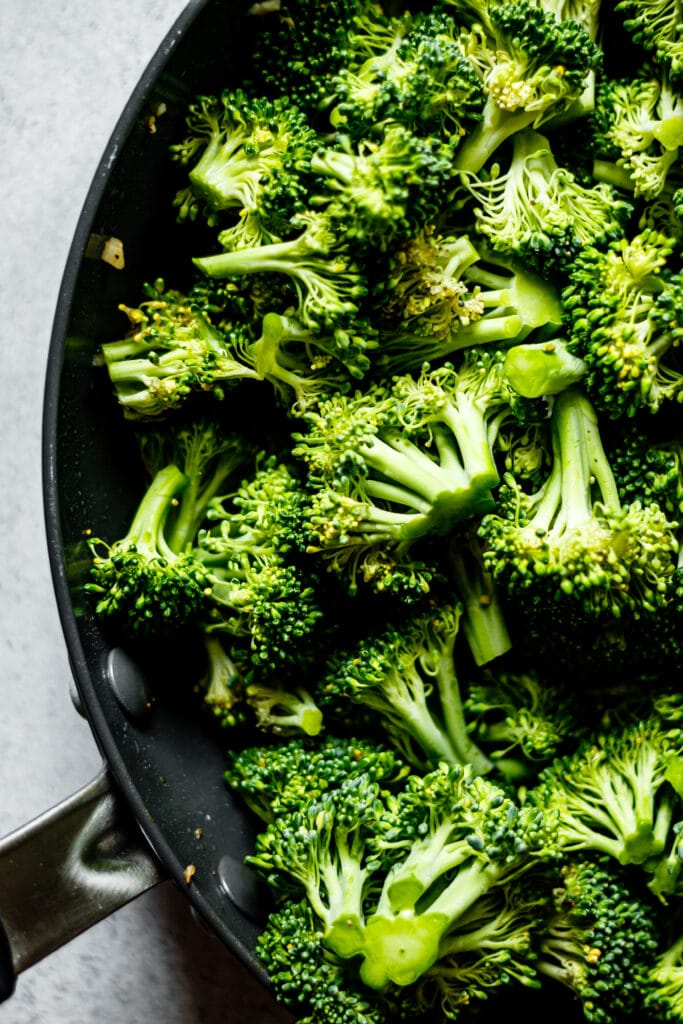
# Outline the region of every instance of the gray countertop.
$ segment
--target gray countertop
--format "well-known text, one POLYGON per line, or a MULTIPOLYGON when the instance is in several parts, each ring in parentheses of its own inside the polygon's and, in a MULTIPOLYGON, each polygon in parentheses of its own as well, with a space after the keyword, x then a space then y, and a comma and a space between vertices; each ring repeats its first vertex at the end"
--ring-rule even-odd
MULTIPOLYGON (((0 835, 4 835, 74 791, 96 774, 102 763, 86 723, 76 714, 70 699, 70 673, 50 580, 43 524, 41 480, 41 423, 44 368, 61 275, 84 196, 115 122, 145 66, 184 5, 184 0, 97 0, 0 0, 0 178, 0 288, 3 330, 0 384, 0 424, 3 494, 0 504, 0 577, 2 712, 0 716, 0 835)), ((152 1020, 168 1024, 264 1024, 289 1019, 223 946, 196 923, 181 892, 166 882, 19 976, 15 996, 0 1008, 2 1024, 135 1024, 152 1020)))

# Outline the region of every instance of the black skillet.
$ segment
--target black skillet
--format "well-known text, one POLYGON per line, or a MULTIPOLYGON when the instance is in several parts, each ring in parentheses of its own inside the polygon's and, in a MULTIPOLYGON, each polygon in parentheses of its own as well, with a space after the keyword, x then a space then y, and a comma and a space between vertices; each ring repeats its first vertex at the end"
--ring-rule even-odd
POLYGON ((176 187, 169 169, 169 144, 182 138, 184 110, 193 96, 240 83, 244 76, 254 21, 240 0, 191 0, 154 55, 119 119, 85 200, 62 280, 49 353, 44 396, 43 455, 46 530, 56 598, 80 703, 105 760, 102 774, 62 804, 0 841, 0 1001, 11 994, 18 973, 95 921, 167 876, 183 888, 200 917, 256 975, 266 979, 252 952, 268 900, 241 863, 253 839, 254 824, 223 785, 225 737, 213 732, 204 714, 189 709, 182 692, 195 652, 180 638, 162 650, 137 649, 104 634, 79 595, 87 559, 83 530, 112 539, 123 534, 141 492, 137 452, 95 359, 99 344, 120 336, 126 324, 117 304, 135 301, 150 273, 176 280, 188 251, 179 252, 172 198, 176 187))

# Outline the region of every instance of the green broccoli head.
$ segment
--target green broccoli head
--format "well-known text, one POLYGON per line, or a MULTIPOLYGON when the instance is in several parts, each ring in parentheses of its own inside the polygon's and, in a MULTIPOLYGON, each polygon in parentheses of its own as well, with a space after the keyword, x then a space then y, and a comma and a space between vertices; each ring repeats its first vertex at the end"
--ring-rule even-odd
POLYGON ((146 287, 143 300, 137 307, 121 306, 128 319, 130 330, 126 337, 101 345, 102 358, 118 402, 127 418, 141 420, 162 416, 181 408, 193 394, 209 392, 221 399, 226 388, 248 379, 259 379, 259 374, 250 363, 245 351, 247 339, 246 332, 238 326, 220 330, 214 325, 208 312, 198 307, 188 295, 173 289, 167 289, 163 280, 159 279, 146 287))
POLYGON ((200 213, 210 225, 222 224, 224 211, 236 211, 238 228, 227 228, 222 240, 253 232, 256 239, 265 242, 275 240, 287 227, 290 219, 304 201, 306 193, 305 174, 317 136, 299 110, 286 99, 254 98, 239 89, 224 91, 217 97, 199 97, 190 107, 186 122, 188 136, 184 141, 171 147, 174 160, 188 168, 189 186, 175 197, 180 219, 194 219, 200 213))
POLYGON ((480 22, 474 21, 461 40, 466 54, 480 76, 487 99, 482 119, 456 151, 455 164, 459 171, 477 174, 503 142, 526 127, 538 128, 554 117, 567 111, 581 96, 591 74, 601 65, 602 53, 581 23, 570 20, 558 21, 556 15, 524 0, 523 2, 489 4, 480 22))
POLYGON ((353 36, 349 58, 333 80, 332 123, 357 138, 372 135, 378 126, 391 122, 403 125, 422 135, 439 135, 457 144, 480 119, 484 101, 482 84, 473 67, 463 53, 453 21, 448 15, 431 13, 407 15, 387 20, 384 37, 372 25, 364 36, 353 36))
POLYGON ((677 546, 674 525, 656 505, 621 504, 616 482, 601 440, 598 421, 590 401, 576 388, 567 389, 555 398, 551 421, 553 460, 549 474, 536 492, 529 494, 509 475, 504 486, 509 489, 496 511, 483 517, 479 533, 485 545, 484 562, 496 581, 513 601, 522 601, 531 608, 543 608, 547 630, 564 629, 569 621, 613 622, 631 613, 639 615, 665 607, 669 600, 667 581, 674 575, 677 546))
POLYGON ((561 882, 554 891, 555 911, 541 940, 538 967, 540 974, 568 988, 580 1001, 585 1019, 593 1024, 614 1024, 633 1014, 636 1020, 643 1009, 644 993, 650 989, 649 981, 660 936, 661 927, 652 907, 633 886, 631 877, 609 858, 575 856, 563 866, 560 873, 561 882))
POLYGON ((610 857, 621 864, 645 865, 663 853, 668 842, 677 796, 666 779, 671 766, 680 762, 683 735, 678 728, 669 729, 655 716, 621 728, 608 729, 582 741, 574 751, 558 759, 541 773, 541 783, 530 795, 537 807, 555 809, 560 817, 559 830, 560 844, 565 851, 593 851, 610 857))
POLYGON ((460 626, 461 609, 459 605, 442 604, 412 618, 406 623, 387 628, 362 640, 350 649, 336 652, 330 659, 318 687, 319 701, 323 708, 332 707, 338 717, 353 717, 353 705, 359 705, 378 718, 387 734, 405 760, 419 767, 442 762, 452 764, 473 764, 476 771, 486 773, 492 765, 468 736, 454 659, 455 645, 460 626))
POLYGON ((600 183, 590 186, 583 185, 568 168, 557 163, 547 138, 530 128, 514 134, 510 164, 504 172, 498 163, 480 175, 463 175, 463 185, 474 203, 473 216, 477 231, 484 235, 494 249, 516 257, 545 275, 560 273, 585 245, 600 246, 622 235, 633 208, 610 184, 600 183))
POLYGON ((663 403, 683 401, 683 366, 679 365, 678 354, 682 332, 680 306, 683 284, 680 274, 666 270, 675 243, 652 230, 645 230, 628 239, 611 242, 605 250, 586 246, 570 269, 569 282, 562 295, 570 350, 586 363, 585 385, 598 408, 614 418, 633 416, 641 410, 656 412, 663 403))
POLYGON ((683 144, 683 99, 671 86, 667 78, 651 68, 645 67, 631 79, 602 78, 597 90, 595 111, 592 116, 595 158, 594 173, 599 180, 609 181, 647 200, 654 200, 664 192, 670 170, 676 164, 680 148, 683 144))

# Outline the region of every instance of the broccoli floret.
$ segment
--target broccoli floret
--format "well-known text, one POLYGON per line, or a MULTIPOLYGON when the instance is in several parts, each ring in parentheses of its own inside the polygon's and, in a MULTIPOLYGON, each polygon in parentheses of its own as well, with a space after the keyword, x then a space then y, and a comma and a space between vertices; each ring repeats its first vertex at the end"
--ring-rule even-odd
POLYGON ((441 209, 445 187, 452 174, 452 147, 437 136, 423 138, 401 125, 390 123, 377 139, 366 139, 354 146, 349 138, 336 136, 336 145, 314 151, 311 160, 311 169, 318 177, 321 186, 311 195, 310 202, 313 207, 323 209, 333 231, 355 247, 385 250, 397 240, 409 236, 441 209))
POLYGON ((302 687, 287 689, 278 685, 269 685, 263 682, 251 682, 245 688, 245 702, 254 711, 257 728, 275 735, 296 735, 317 736, 323 726, 323 716, 321 710, 309 692, 302 687))
POLYGON ((562 323, 560 296, 554 285, 510 258, 474 245, 466 235, 441 235, 427 228, 392 254, 383 283, 376 286, 373 307, 379 319, 379 350, 375 362, 388 374, 418 371, 425 362, 437 362, 465 349, 482 345, 503 346, 522 342, 535 331, 556 333, 562 323))
POLYGON ((517 989, 538 990, 541 983, 536 969, 537 947, 547 923, 551 905, 551 888, 545 872, 530 870, 508 884, 494 887, 459 918, 458 926, 441 941, 439 959, 414 985, 416 1003, 436 1006, 450 1019, 471 1020, 469 1010, 478 1005, 485 1006, 489 1017, 494 1007, 490 1005, 491 996, 508 997, 517 989))
POLYGON ((540 973, 568 988, 580 1002, 584 1019, 592 1024, 615 1024, 626 1018, 637 1020, 643 1008, 644 994, 648 988, 661 928, 652 907, 634 891, 630 876, 607 858, 592 858, 581 856, 573 859, 561 869, 561 883, 554 892, 555 912, 541 941, 537 967, 540 973))
POLYGON ((211 582, 206 568, 195 556, 193 549, 194 537, 208 505, 219 489, 243 466, 249 452, 243 438, 220 430, 216 424, 198 421, 163 435, 154 434, 143 444, 152 469, 152 478, 145 490, 125 536, 112 541, 91 537, 92 571, 86 590, 95 597, 95 612, 105 620, 112 619, 128 632, 158 634, 200 620, 207 612, 211 582))
POLYGON ((614 8, 634 42, 654 57, 668 73, 672 80, 679 81, 683 75, 683 38, 681 32, 681 9, 679 0, 618 0, 614 8))
POLYGON ((655 1013, 657 1022, 676 1024, 680 1020, 683 1013, 683 935, 667 946, 664 951, 660 951, 651 970, 645 1005, 647 1009, 655 1013))
POLYGON ((584 248, 570 269, 569 282, 562 295, 570 350, 586 363, 585 386, 597 407, 613 418, 634 415, 641 410, 656 412, 664 402, 683 402, 683 367, 677 357, 683 331, 680 309, 683 293, 683 275, 666 270, 673 246, 672 241, 652 231, 643 231, 632 238, 613 242, 604 250, 589 246, 584 248))
POLYGON ((517 672, 491 669, 484 673, 483 678, 469 683, 464 704, 464 712, 471 737, 490 759, 503 776, 517 783, 534 781, 541 769, 557 757, 581 736, 582 728, 577 711, 575 696, 568 689, 540 676, 536 671, 517 672))
POLYGON ((366 916, 360 976, 369 987, 381 990, 390 982, 400 986, 412 985, 439 960, 442 951, 448 956, 450 941, 456 951, 458 931, 479 900, 520 876, 530 865, 555 856, 555 819, 528 805, 518 807, 495 783, 473 774, 470 767, 441 765, 426 776, 410 776, 386 821, 384 832, 377 837, 378 848, 390 847, 394 858, 377 898, 374 912, 366 916), (402 846, 405 855, 396 859, 402 846))
POLYGON ((538 128, 567 110, 581 97, 590 76, 601 64, 601 52, 582 25, 572 20, 558 21, 554 14, 540 9, 531 3, 523 1, 514 3, 490 3, 481 22, 475 22, 461 40, 465 52, 480 76, 487 97, 482 119, 456 150, 454 162, 457 170, 477 174, 503 142, 527 127, 538 128))
POLYGON ((239 278, 243 275, 283 274, 292 280, 299 303, 295 314, 304 327, 316 330, 335 328, 347 323, 359 312, 361 298, 367 294, 367 282, 361 269, 354 259, 343 233, 335 231, 329 218, 322 212, 306 212, 294 216, 293 223, 300 233, 288 240, 193 259, 194 265, 207 276, 221 278, 239 278))
POLYGON ((264 460, 252 476, 244 480, 239 488, 212 501, 207 510, 205 526, 197 532, 194 555, 204 568, 209 585, 206 599, 211 612, 206 617, 207 629, 226 632, 233 637, 241 637, 249 644, 251 664, 265 672, 300 671, 306 663, 298 646, 303 637, 308 640, 307 656, 314 657, 315 637, 323 631, 323 613, 314 574, 303 570, 297 562, 306 536, 303 520, 305 499, 300 482, 287 466, 272 455, 264 460))
POLYGON ((477 773, 485 773, 492 767, 489 760, 468 736, 454 657, 455 645, 460 626, 461 607, 455 604, 436 607, 398 626, 392 626, 375 635, 367 637, 350 649, 335 653, 329 661, 317 691, 319 702, 323 708, 332 707, 337 718, 354 717, 349 705, 362 705, 375 715, 403 758, 415 766, 434 765, 441 761, 451 764, 471 763, 477 773))
POLYGON ((318 137, 298 109, 285 99, 251 98, 242 89, 224 91, 217 97, 199 97, 190 107, 186 122, 188 136, 184 141, 171 147, 174 160, 189 168, 189 186, 175 197, 180 219, 194 218, 200 213, 210 223, 224 227, 220 242, 227 248, 241 248, 275 241, 287 229, 289 220, 305 200, 306 186, 302 179, 318 137), (235 210, 237 217, 233 226, 225 226, 222 213, 235 210))
POLYGON ((312 740, 300 738, 286 738, 276 744, 228 750, 225 777, 228 784, 260 819, 267 823, 279 816, 298 811, 308 800, 316 800, 327 790, 339 788, 343 781, 361 775, 378 783, 382 789, 394 790, 409 770, 393 748, 375 740, 356 737, 324 736, 312 740))
POLYGON ((304 900, 298 902, 290 901, 270 915, 266 927, 257 940, 256 952, 268 973, 269 981, 277 998, 296 1015, 297 1024, 390 1024, 389 1008, 380 997, 361 984, 352 968, 323 944, 323 935, 308 903, 304 900))
POLYGON ((594 149, 596 155, 593 172, 598 181, 609 182, 647 200, 656 199, 664 190, 669 172, 678 159, 679 150, 683 143, 683 98, 672 89, 667 79, 645 67, 632 79, 603 78, 599 84, 593 121, 594 149))
POLYGON ((474 201, 473 217, 477 231, 486 236, 494 249, 515 256, 544 274, 562 273, 565 267, 585 245, 599 246, 623 235, 625 226, 632 212, 632 206, 622 198, 610 184, 601 183, 588 187, 580 183, 569 169, 557 164, 547 138, 535 131, 528 129, 513 135, 510 164, 505 171, 496 163, 485 175, 462 175, 463 185, 474 201))
POLYGON ((101 354, 117 399, 126 417, 132 419, 149 419, 179 409, 193 393, 209 392, 222 399, 226 388, 248 379, 260 379, 258 371, 251 365, 244 351, 246 343, 244 331, 238 328, 222 332, 213 325, 208 314, 196 307, 188 295, 173 289, 167 289, 163 280, 159 279, 144 289, 144 300, 136 307, 120 306, 130 323, 130 333, 124 338, 101 345, 101 354))
POLYGON ((479 120, 484 103, 483 87, 474 69, 464 55, 452 19, 442 14, 415 14, 387 20, 384 33, 370 30, 365 36, 352 36, 349 59, 333 81, 334 96, 331 117, 332 123, 347 130, 355 137, 372 136, 377 127, 392 122, 404 125, 419 134, 440 136, 456 145, 479 120))
POLYGON ((231 728, 244 723, 246 718, 243 704, 244 700, 244 680, 228 647, 227 638, 217 634, 208 634, 203 635, 203 640, 206 657, 206 669, 194 689, 201 695, 203 703, 219 721, 222 726, 231 728))
POLYGON ((256 31, 251 53, 250 77, 252 88, 279 96, 287 96, 313 119, 326 104, 331 91, 331 78, 348 59, 350 36, 364 23, 383 22, 383 17, 379 6, 367 0, 343 0, 332 5, 328 0, 285 0, 272 11, 256 19, 256 31))
POLYGON ((547 631, 552 631, 554 624, 564 630, 568 621, 613 621, 630 612, 642 614, 665 606, 668 600, 667 580, 672 576, 677 548, 674 527, 656 505, 621 504, 616 483, 603 446, 594 409, 584 393, 572 387, 555 397, 551 421, 554 460, 548 476, 538 490, 528 495, 510 475, 505 478, 509 493, 498 510, 483 517, 479 533, 485 544, 484 564, 513 601, 523 602, 531 612, 542 607, 547 631))
POLYGON ((312 493, 309 524, 319 549, 341 566, 346 563, 355 575, 359 564, 379 549, 405 553, 420 537, 447 535, 457 524, 493 507, 492 489, 500 482, 492 448, 499 425, 511 411, 516 396, 502 375, 500 355, 470 350, 459 371, 449 364, 435 370, 426 370, 416 379, 408 374, 354 395, 330 398, 305 417, 309 431, 295 434, 294 453, 307 465, 312 493))
POLYGON ((256 839, 255 852, 246 858, 276 890, 295 897, 304 893, 321 927, 325 946, 344 959, 355 957, 364 947, 364 926, 365 904, 372 886, 373 873, 378 870, 382 857, 372 851, 372 836, 380 829, 383 812, 383 798, 378 784, 366 775, 357 774, 342 781, 338 787, 324 791, 319 797, 301 804, 300 809, 277 816, 256 839))
POLYGON ((530 798, 539 808, 554 809, 559 815, 559 837, 564 851, 592 851, 609 856, 622 864, 644 865, 664 852, 668 841, 676 803, 676 793, 667 780, 667 773, 671 765, 680 759, 683 748, 683 733, 678 729, 666 729, 659 718, 653 717, 622 728, 606 730, 582 741, 574 751, 560 758, 542 771, 540 784, 530 792, 530 798))

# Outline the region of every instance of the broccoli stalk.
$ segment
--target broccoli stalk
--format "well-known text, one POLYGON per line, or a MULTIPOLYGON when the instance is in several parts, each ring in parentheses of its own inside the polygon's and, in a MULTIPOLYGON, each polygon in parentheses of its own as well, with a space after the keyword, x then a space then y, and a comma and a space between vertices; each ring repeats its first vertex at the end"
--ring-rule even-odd
POLYGON ((243 680, 227 647, 224 638, 218 634, 204 634, 203 640, 206 656, 206 670, 194 689, 201 694, 204 703, 216 717, 224 727, 232 727, 243 722, 245 718, 243 708, 244 690, 243 680))
POLYGON ((257 728, 278 735, 302 734, 308 736, 316 736, 321 730, 323 723, 322 712, 310 694, 302 686, 290 690, 280 686, 270 686, 262 682, 250 682, 245 689, 245 701, 255 714, 257 728))
POLYGON ((480 542, 473 531, 459 530, 449 547, 448 557, 449 575, 455 591, 463 609, 461 628, 476 665, 482 666, 504 655, 513 646, 497 591, 490 573, 485 570, 480 542))
POLYGON ((524 398, 533 398, 555 395, 568 388, 581 383, 586 371, 586 367, 583 361, 571 353, 566 342, 559 337, 545 342, 523 343, 513 346, 505 352, 504 372, 507 379, 514 390, 524 398))

